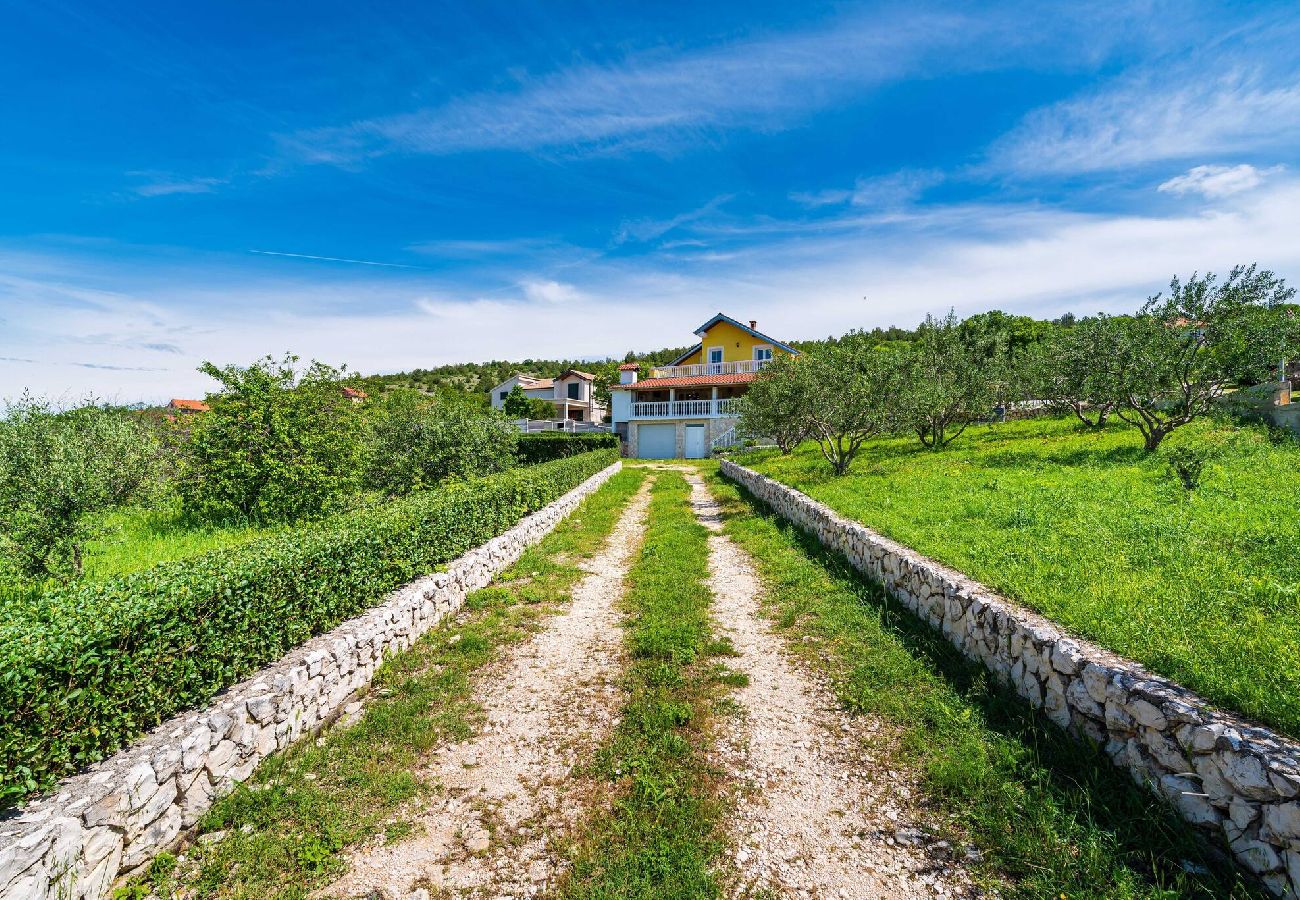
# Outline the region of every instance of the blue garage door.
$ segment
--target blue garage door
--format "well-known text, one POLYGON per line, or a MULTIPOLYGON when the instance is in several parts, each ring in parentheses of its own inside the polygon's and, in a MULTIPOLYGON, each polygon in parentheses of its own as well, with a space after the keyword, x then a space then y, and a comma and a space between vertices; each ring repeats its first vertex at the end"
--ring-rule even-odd
POLYGON ((672 424, 640 424, 638 428, 638 456, 642 458, 674 458, 676 453, 676 426, 672 424))

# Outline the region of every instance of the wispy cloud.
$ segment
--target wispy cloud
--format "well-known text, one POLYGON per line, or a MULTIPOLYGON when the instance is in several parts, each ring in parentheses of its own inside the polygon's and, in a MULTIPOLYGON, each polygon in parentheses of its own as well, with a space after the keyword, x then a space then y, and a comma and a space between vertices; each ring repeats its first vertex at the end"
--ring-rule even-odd
POLYGON ((1197 193, 1207 199, 1218 199, 1253 189, 1259 186, 1267 176, 1280 172, 1283 167, 1279 166, 1261 170, 1249 164, 1241 164, 1236 166, 1204 165, 1193 167, 1183 174, 1170 179, 1160 184, 1156 190, 1181 196, 1190 193, 1197 193))
MULTIPOLYGON (((409 112, 281 135, 285 154, 302 162, 348 165, 371 156, 393 152, 444 154, 478 150, 546 151, 585 154, 646 150, 667 154, 685 140, 697 140, 722 128, 781 129, 806 119, 818 110, 868 89, 922 72, 929 78, 939 73, 1023 64, 1025 46, 1048 42, 1048 34, 1022 28, 1014 10, 986 8, 974 15, 909 8, 904 12, 881 12, 842 19, 815 31, 752 38, 681 52, 662 49, 597 63, 584 63, 539 76, 521 75, 516 89, 471 94, 409 112), (991 43, 1004 51, 997 57, 979 51, 991 43)), ((1097 27, 1077 36, 1057 58, 1104 40, 1097 27)))
POLYGON ((859 178, 851 189, 828 189, 812 192, 792 192, 789 196, 794 201, 811 208, 849 203, 854 206, 884 209, 895 209, 917 200, 928 189, 942 182, 945 176, 939 170, 923 169, 904 169, 881 176, 859 178))
POLYGON ((412 265, 377 261, 286 252, 255 249, 249 249, 249 253, 268 256, 283 257, 316 261, 334 262, 379 267, 384 267, 404 269, 418 269, 422 267, 412 265))
POLYGON ((1300 139, 1300 70, 1294 62, 1277 69, 1264 68, 1249 58, 1232 54, 1224 58, 1195 59, 1131 72, 1088 94, 1036 110, 991 148, 990 161, 994 169, 1017 174, 1082 173, 1121 169, 1160 161, 1284 150, 1300 139))
POLYGON ((666 219, 641 218, 622 221, 614 238, 614 244, 652 241, 669 233, 684 225, 701 220, 720 209, 725 203, 733 198, 729 195, 721 195, 713 198, 701 206, 666 219))
POLYGON ((131 192, 141 197, 155 197, 179 194, 200 194, 211 193, 219 186, 226 183, 225 179, 206 177, 179 179, 168 177, 163 177, 139 185, 133 186, 131 192))

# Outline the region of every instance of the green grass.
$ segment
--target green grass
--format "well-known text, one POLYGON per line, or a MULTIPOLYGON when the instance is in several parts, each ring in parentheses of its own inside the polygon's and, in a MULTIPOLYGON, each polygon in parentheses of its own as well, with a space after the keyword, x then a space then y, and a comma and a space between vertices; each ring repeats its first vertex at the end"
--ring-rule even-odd
POLYGON ((595 554, 643 480, 644 473, 632 469, 616 475, 577 509, 574 514, 488 587, 468 597, 464 613, 427 634, 408 651, 387 661, 376 676, 362 719, 356 725, 327 731, 319 742, 308 741, 263 763, 252 780, 213 807, 200 824, 200 833, 226 832, 220 842, 191 846, 182 864, 156 866, 125 890, 141 888, 161 896, 252 898, 302 898, 334 879, 343 869, 345 850, 378 833, 396 842, 411 832, 411 823, 401 817, 407 803, 437 788, 414 775, 420 757, 434 747, 468 738, 482 713, 472 700, 474 674, 510 644, 525 639, 539 626, 541 617, 558 609, 581 576, 580 561, 595 554))
POLYGON ((752 454, 741 461, 828 504, 833 508, 1040 611, 1057 622, 1194 689, 1211 700, 1300 738, 1300 666, 1295 665, 1295 648, 1300 645, 1300 567, 1296 567, 1297 513, 1300 509, 1300 448, 1291 440, 1272 441, 1262 429, 1198 423, 1176 432, 1165 443, 1212 442, 1222 445, 1221 457, 1208 467, 1197 490, 1186 493, 1161 459, 1143 454, 1139 433, 1123 424, 1092 434, 1066 419, 1041 419, 972 428, 946 450, 934 453, 905 438, 872 441, 844 478, 832 477, 813 444, 785 458, 772 451, 752 454))
POLYGON ((940 635, 884 598, 883 593, 806 535, 782 521, 715 472, 710 487, 724 505, 726 533, 751 554, 768 589, 763 607, 791 648, 827 674, 844 706, 854 713, 875 716, 892 725, 875 752, 920 775, 926 807, 938 829, 958 841, 970 841, 983 852, 975 873, 1005 897, 1122 900, 1126 898, 1232 898, 1263 896, 1209 853, 1197 834, 1162 803, 1137 788, 1098 751, 1076 743, 1020 701, 989 682, 983 669, 960 656, 940 635), (1204 875, 1188 875, 1183 862, 1208 870, 1204 875))
POLYGON ((654 485, 644 546, 628 577, 626 641, 632 660, 625 678, 626 704, 610 744, 600 751, 592 773, 613 796, 612 814, 597 813, 573 843, 574 867, 558 894, 574 898, 711 898, 719 893, 712 866, 721 847, 719 828, 721 805, 704 758, 712 718, 733 679, 711 657, 728 653, 730 647, 712 639, 708 620, 707 533, 687 507, 688 488, 680 473, 662 471, 654 485))

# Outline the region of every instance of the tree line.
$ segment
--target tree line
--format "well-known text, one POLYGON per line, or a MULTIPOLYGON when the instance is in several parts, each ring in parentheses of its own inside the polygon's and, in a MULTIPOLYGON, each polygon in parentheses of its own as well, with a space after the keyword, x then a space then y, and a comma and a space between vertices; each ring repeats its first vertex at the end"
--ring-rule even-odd
POLYGON ((884 435, 913 434, 923 447, 939 451, 972 425, 1013 407, 1041 405, 1075 415, 1086 428, 1101 428, 1113 416, 1139 429, 1147 452, 1155 451, 1169 433, 1210 412, 1228 391, 1271 379, 1285 361, 1300 358, 1300 310, 1291 302, 1296 292, 1272 272, 1253 265, 1236 267, 1221 281, 1213 273, 1172 280, 1168 291, 1150 297, 1131 315, 1066 316, 1049 323, 992 311, 965 318, 928 316, 907 339, 881 340, 859 331, 794 357, 780 357, 765 368, 742 401, 741 430, 770 439, 786 454, 805 439, 814 439, 834 474, 844 474, 867 440, 884 435))

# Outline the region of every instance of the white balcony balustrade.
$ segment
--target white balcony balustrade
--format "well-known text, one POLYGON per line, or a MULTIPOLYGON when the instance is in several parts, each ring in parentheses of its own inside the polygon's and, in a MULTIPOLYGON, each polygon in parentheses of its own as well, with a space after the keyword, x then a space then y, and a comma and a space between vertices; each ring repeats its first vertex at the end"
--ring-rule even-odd
POLYGON ((651 369, 649 378, 692 377, 715 375, 744 374, 757 373, 769 360, 742 360, 736 361, 674 366, 658 367, 651 369))
POLYGON ((677 418, 707 418, 738 415, 737 402, 733 397, 715 400, 685 400, 632 402, 632 419, 677 418))

